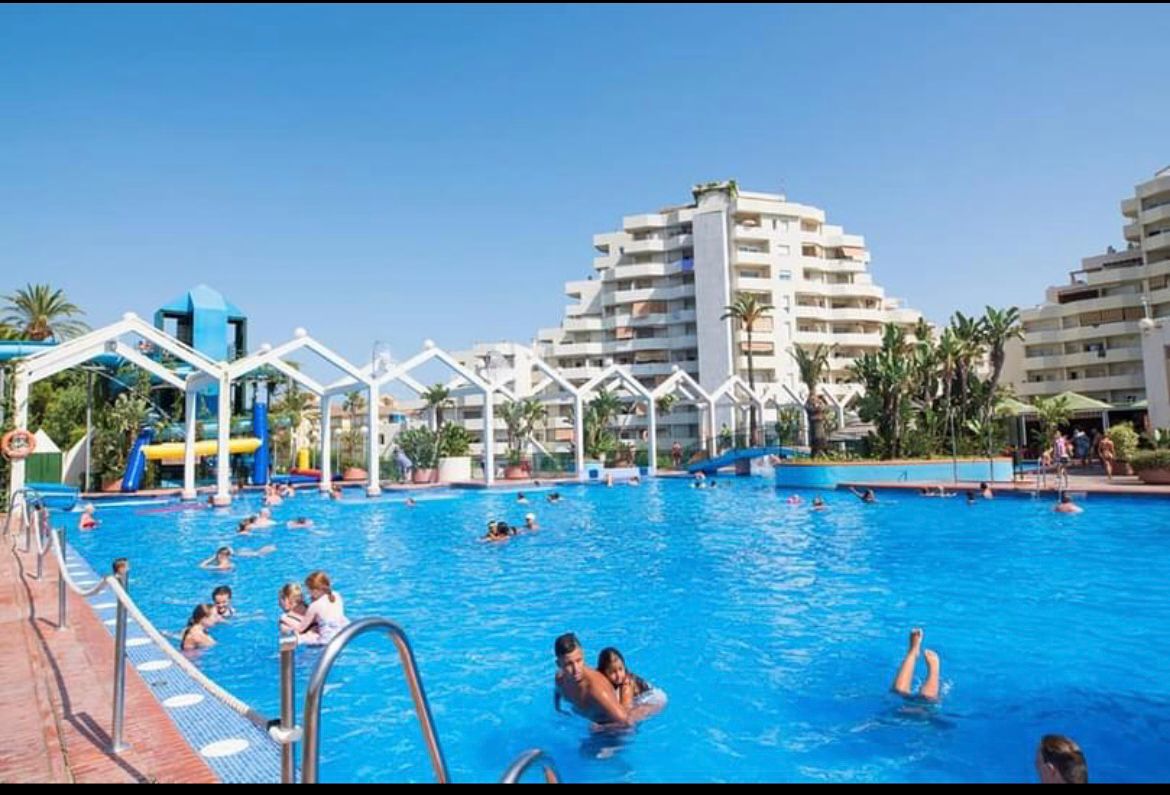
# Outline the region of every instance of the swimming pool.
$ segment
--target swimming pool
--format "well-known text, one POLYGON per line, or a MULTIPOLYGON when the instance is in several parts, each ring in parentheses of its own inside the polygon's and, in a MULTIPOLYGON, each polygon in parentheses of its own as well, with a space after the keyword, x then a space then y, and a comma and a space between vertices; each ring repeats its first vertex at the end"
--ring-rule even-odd
MULTIPOLYGON (((537 745, 552 753, 567 781, 1032 781, 1034 747, 1042 733, 1067 733, 1084 747, 1093 781, 1155 781, 1167 778, 1164 749, 1170 744, 1170 584, 1170 503, 1155 499, 1089 498, 1083 515, 1055 515, 1048 502, 1009 498, 977 503, 882 493, 878 505, 866 506, 848 494, 827 493, 831 510, 816 515, 760 479, 739 478, 702 492, 682 482, 652 480, 639 487, 566 487, 562 504, 517 505, 513 493, 427 493, 410 509, 398 495, 333 503, 305 494, 275 510, 279 519, 313 516, 315 533, 275 528, 234 539, 233 522, 260 504, 252 497, 228 509, 147 514, 158 506, 101 509, 97 533, 70 532, 71 541, 101 571, 118 554, 131 558, 134 597, 160 628, 180 631, 192 607, 220 583, 232 586, 239 618, 212 631, 220 645, 201 654, 199 665, 226 688, 270 716, 278 715, 277 589, 319 567, 329 572, 353 619, 380 614, 401 623, 412 640, 453 781, 494 781, 520 750, 537 745), (615 749, 590 734, 585 722, 552 711, 553 639, 565 630, 578 633, 591 665, 604 645, 620 647, 632 670, 669 692, 670 705, 615 749), (925 645, 942 655, 943 703, 935 709, 908 709, 887 692, 912 625, 925 628, 925 645), (222 544, 279 547, 269 558, 239 560, 234 573, 202 572, 195 565, 222 544), (488 517, 519 523, 531 508, 543 529, 498 545, 477 543, 488 517)), ((365 636, 348 649, 333 671, 324 704, 321 775, 323 781, 431 781, 433 777, 397 658, 384 638, 365 636)), ((298 653, 298 701, 320 651, 298 653)))

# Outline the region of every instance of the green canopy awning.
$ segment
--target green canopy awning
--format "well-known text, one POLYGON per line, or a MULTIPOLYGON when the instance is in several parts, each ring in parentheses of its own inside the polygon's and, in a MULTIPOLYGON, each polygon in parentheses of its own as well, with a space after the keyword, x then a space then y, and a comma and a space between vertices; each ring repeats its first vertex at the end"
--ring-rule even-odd
POLYGON ((1071 391, 1067 391, 1056 396, 1056 399, 1065 399, 1070 410, 1074 412, 1091 412, 1098 413, 1115 408, 1110 404, 1071 391))
POLYGON ((998 416, 1018 416, 1036 414, 1038 410, 1033 406, 1011 397, 1002 399, 997 405, 995 412, 998 416))

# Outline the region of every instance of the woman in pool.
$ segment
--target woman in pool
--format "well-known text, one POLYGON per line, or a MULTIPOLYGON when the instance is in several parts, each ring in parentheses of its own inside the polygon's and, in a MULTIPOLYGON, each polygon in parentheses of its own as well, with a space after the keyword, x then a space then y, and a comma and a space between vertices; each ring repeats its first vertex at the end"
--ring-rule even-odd
POLYGON ((251 529, 259 529, 272 527, 274 523, 270 509, 265 507, 261 509, 258 516, 251 521, 251 529))
POLYGON ((304 529, 311 528, 314 524, 312 520, 302 516, 292 521, 289 521, 286 525, 288 529, 304 529))
POLYGON ((616 697, 623 707, 630 709, 636 706, 650 708, 645 714, 652 714, 662 709, 666 703, 666 694, 626 668, 625 661, 619 650, 613 647, 607 647, 600 652, 596 668, 613 684, 616 697))
POLYGON ((545 497, 549 503, 557 503, 561 501, 561 497, 558 491, 552 491, 545 497))
POLYGON ((497 542, 506 540, 517 532, 515 528, 510 527, 505 521, 489 521, 487 533, 481 539, 481 541, 492 542, 497 542))
POLYGON ((234 551, 229 547, 224 546, 218 549, 214 555, 199 564, 200 568, 218 570, 231 570, 233 566, 231 559, 234 551))
POLYGON ((822 511, 827 509, 827 505, 823 499, 818 496, 813 498, 812 505, 812 509, 816 511, 822 511))
POLYGON ((181 650, 186 651, 209 647, 215 645, 215 640, 208 635, 208 630, 218 622, 218 616, 214 605, 198 604, 194 610, 181 637, 180 644, 181 650))
POLYGON ((328 575, 322 571, 314 571, 305 580, 305 587, 309 592, 311 603, 297 625, 293 629, 298 635, 302 643, 322 645, 327 644, 350 623, 344 612, 344 603, 340 594, 333 591, 328 575), (316 637, 312 639, 309 633, 316 624, 316 637))

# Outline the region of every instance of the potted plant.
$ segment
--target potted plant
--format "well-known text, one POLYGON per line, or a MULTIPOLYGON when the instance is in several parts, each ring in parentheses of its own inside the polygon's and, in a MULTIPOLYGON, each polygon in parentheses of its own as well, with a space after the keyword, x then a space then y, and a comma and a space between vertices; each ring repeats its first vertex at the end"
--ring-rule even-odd
POLYGON ((466 481, 471 479, 471 459, 469 453, 472 436, 463 426, 445 422, 440 428, 438 436, 438 474, 440 482, 466 481))
POLYGON ((505 479, 520 479, 528 477, 530 473, 524 465, 524 451, 531 439, 536 425, 544 419, 546 411, 542 403, 533 397, 503 405, 500 412, 504 420, 507 431, 507 445, 505 479))
POLYGON ((402 431, 397 438, 400 447, 413 464, 413 474, 412 479, 414 483, 431 483, 434 479, 438 456, 438 434, 425 426, 420 426, 402 431))
POLYGON ((1170 450, 1164 449, 1141 451, 1134 453, 1129 463, 1142 482, 1149 484, 1170 485, 1170 450))
POLYGON ((1131 462, 1138 449, 1139 436, 1130 422, 1124 422, 1111 426, 1105 434, 1113 441, 1115 452, 1114 474, 1123 475, 1133 475, 1133 469, 1131 462))

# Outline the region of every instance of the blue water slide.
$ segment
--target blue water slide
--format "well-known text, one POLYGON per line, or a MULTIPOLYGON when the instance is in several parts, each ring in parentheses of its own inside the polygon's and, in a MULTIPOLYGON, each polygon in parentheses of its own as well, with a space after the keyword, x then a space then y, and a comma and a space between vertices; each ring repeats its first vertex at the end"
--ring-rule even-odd
POLYGON ((142 429, 132 447, 128 458, 127 467, 122 481, 121 492, 136 492, 141 486, 146 466, 146 460, 143 448, 152 442, 154 433, 152 428, 147 427, 142 429))
POLYGON ((268 481, 269 459, 269 446, 267 412, 268 406, 263 402, 254 402, 252 409, 252 431, 259 440, 260 445, 253 454, 252 485, 266 485, 268 481))
POLYGON ((750 448, 738 448, 727 451, 717 457, 696 462, 687 466, 688 473, 693 473, 701 471, 707 474, 715 474, 719 468, 732 465, 741 460, 748 460, 768 455, 775 455, 782 458, 790 458, 799 455, 793 448, 774 446, 761 446, 750 448))

